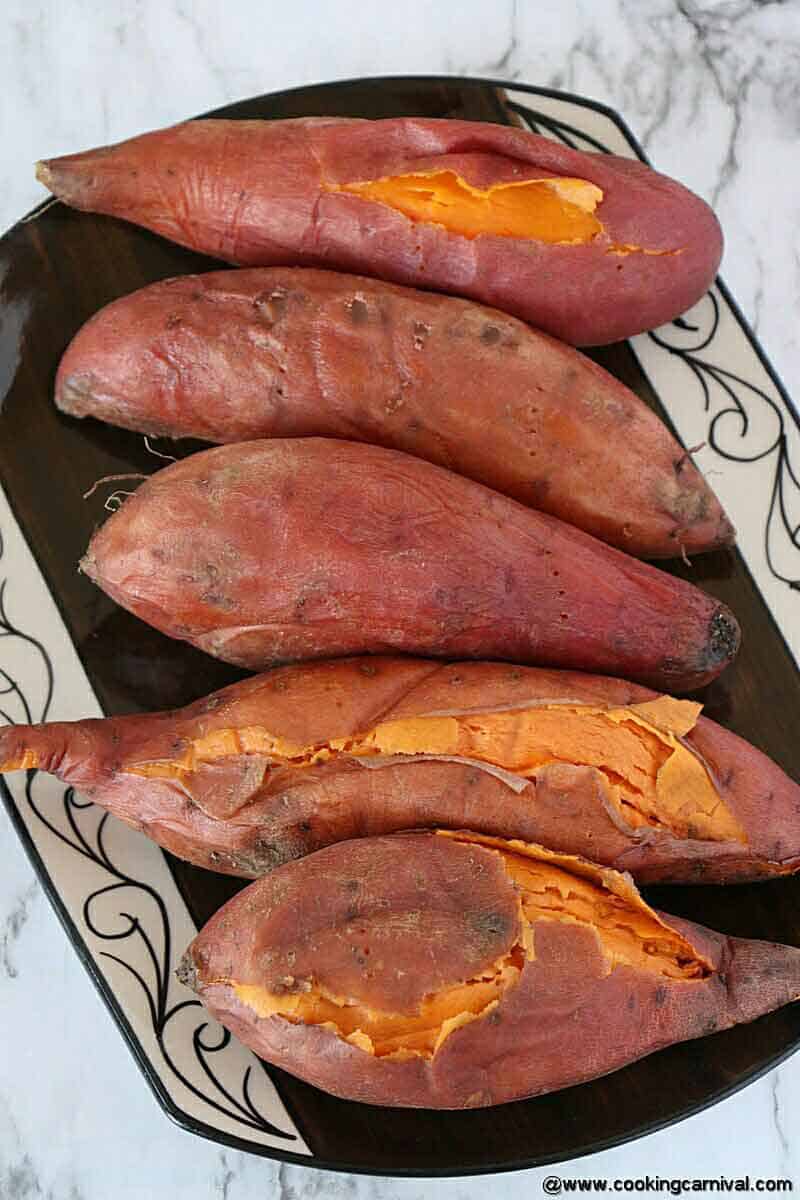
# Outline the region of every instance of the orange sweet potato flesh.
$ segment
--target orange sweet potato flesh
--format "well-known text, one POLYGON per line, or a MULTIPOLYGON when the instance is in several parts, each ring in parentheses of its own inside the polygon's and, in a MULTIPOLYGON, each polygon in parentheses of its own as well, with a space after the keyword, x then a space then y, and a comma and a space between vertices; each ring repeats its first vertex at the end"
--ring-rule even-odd
POLYGON ((338 844, 276 870, 238 894, 214 916, 189 947, 179 972, 217 1019, 266 1060, 338 1096, 371 1104, 456 1109, 494 1105, 548 1092, 605 1074, 658 1049, 753 1019, 800 997, 800 949, 724 936, 648 908, 627 876, 525 842, 489 838, 470 832, 432 832, 360 839, 338 844))
POLYGON ((339 841, 421 827, 468 827, 487 835, 517 836, 630 873, 640 882, 733 882, 785 875, 800 868, 800 787, 758 749, 699 715, 699 705, 655 694, 616 679, 492 663, 436 664, 426 659, 362 658, 282 668, 239 683, 175 712, 0 730, 0 770, 36 768, 52 772, 179 856, 213 870, 255 878, 279 864, 339 841))
POLYGON ((582 153, 516 128, 464 121, 408 118, 375 121, 313 118, 287 121, 195 120, 111 146, 39 163, 38 177, 56 196, 75 207, 125 218, 192 248, 238 265, 335 267, 404 284, 459 294, 502 309, 574 345, 612 342, 669 321, 698 301, 713 280, 723 248, 720 227, 708 206, 681 185, 639 163, 607 155, 582 153))
POLYGON ((152 475, 94 536, 81 566, 114 600, 157 628, 225 660, 254 670, 287 661, 366 653, 399 652, 443 657, 502 658, 626 675, 671 691, 696 688, 717 675, 736 653, 740 634, 734 617, 723 605, 693 586, 634 559, 549 516, 531 510, 476 483, 414 457, 379 447, 326 439, 305 438, 259 441, 220 447, 197 454, 152 475))
POLYGON ((440 464, 572 524, 638 557, 659 558, 711 549, 732 540, 733 530, 708 484, 660 420, 622 383, 569 347, 507 315, 470 302, 340 273, 309 269, 273 268, 187 276, 156 283, 106 306, 79 331, 61 361, 54 394, 58 407, 74 416, 94 416, 148 434, 202 438, 221 444, 265 437, 327 436, 384 445, 440 464))

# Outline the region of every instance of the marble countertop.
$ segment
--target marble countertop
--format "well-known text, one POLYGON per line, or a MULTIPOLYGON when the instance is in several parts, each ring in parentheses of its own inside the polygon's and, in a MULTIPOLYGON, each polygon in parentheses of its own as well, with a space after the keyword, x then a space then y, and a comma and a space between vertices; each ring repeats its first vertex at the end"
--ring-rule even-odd
MULTIPOLYGON (((570 90, 610 104, 624 116, 658 167, 678 177, 715 204, 727 236, 723 275, 786 383, 792 386, 800 370, 797 317, 800 282, 800 169, 796 153, 800 128, 800 2, 783 0, 461 0, 457 6, 420 0, 387 6, 346 0, 309 0, 292 6, 253 0, 124 0, 111 7, 98 0, 6 0, 0 54, 4 91, 0 127, 6 169, 0 179, 0 227, 8 226, 43 197, 32 173, 32 160, 112 141, 247 96, 305 83, 364 75, 430 73, 482 75, 570 90)), ((195 1138, 174 1127, 160 1111, 51 911, 9 824, 0 820, 0 1029, 0 1197, 9 1199, 106 1200, 135 1197, 310 1200, 320 1195, 410 1200, 430 1194, 431 1182, 336 1175, 263 1161, 195 1138)), ((541 1194, 544 1175, 615 1180, 657 1175, 785 1177, 800 1185, 800 1154, 793 1135, 800 1121, 800 1056, 708 1112, 624 1147, 555 1168, 493 1177, 491 1195, 511 1198, 541 1194)), ((467 1200, 486 1194, 486 1179, 436 1181, 441 1200, 467 1200)))

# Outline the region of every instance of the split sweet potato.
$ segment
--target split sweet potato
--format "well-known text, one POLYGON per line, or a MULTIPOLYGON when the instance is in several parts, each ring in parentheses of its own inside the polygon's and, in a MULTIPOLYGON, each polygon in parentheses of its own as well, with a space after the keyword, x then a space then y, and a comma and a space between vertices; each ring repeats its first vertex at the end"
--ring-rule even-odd
POLYGON ((503 309, 574 345, 613 342, 670 320, 697 302, 714 278, 723 243, 718 223, 709 207, 681 185, 642 164, 610 155, 583 153, 517 128, 463 121, 408 118, 375 121, 319 118, 281 121, 198 120, 144 135, 119 144, 42 162, 37 177, 59 198, 77 208, 125 218, 192 248, 242 266, 327 266, 462 295, 503 309))
POLYGON ((334 272, 277 268, 187 276, 156 283, 105 307, 80 330, 62 359, 56 383, 56 404, 71 416, 93 416, 141 432, 227 443, 264 437, 331 436, 388 446, 440 464, 576 526, 639 557, 656 558, 706 550, 732 540, 733 531, 711 489, 661 421, 623 384, 576 351, 500 312, 464 301, 334 272))
POLYGON ((603 1075, 661 1048, 748 1021, 800 998, 800 949, 725 936, 650 909, 626 876, 531 844, 461 832, 403 834, 344 842, 279 868, 235 896, 209 922, 189 947, 178 973, 217 1019, 264 1059, 339 1097, 381 1105, 455 1109, 488 1106, 548 1092, 603 1075))
POLYGON ((190 457, 152 475, 95 535, 80 566, 115 600, 157 628, 229 662, 256 670, 283 661, 396 651, 445 657, 499 658, 592 670, 636 678, 669 691, 700 686, 720 672, 738 649, 739 629, 729 610, 693 586, 634 559, 549 516, 528 509, 476 483, 406 454, 351 442, 308 438, 250 442, 215 448, 190 457))
POLYGON ((660 696, 629 683, 596 676, 487 663, 442 664, 401 658, 362 658, 281 668, 224 689, 177 712, 0 729, 0 772, 23 768, 50 771, 184 859, 217 871, 251 877, 337 841, 422 827, 468 828, 491 835, 515 836, 629 872, 640 882, 729 882, 785 875, 800 868, 800 789, 775 763, 732 733, 699 716, 700 705, 660 696))

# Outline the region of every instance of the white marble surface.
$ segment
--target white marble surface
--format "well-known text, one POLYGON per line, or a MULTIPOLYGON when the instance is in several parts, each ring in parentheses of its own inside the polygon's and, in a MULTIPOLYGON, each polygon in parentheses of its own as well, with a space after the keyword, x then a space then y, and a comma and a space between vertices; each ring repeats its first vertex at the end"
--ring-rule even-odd
MULTIPOLYGON (((265 0, 120 0, 4 0, 0 38, 0 140, 5 168, 0 179, 0 227, 7 226, 43 196, 32 175, 32 160, 113 140, 249 95, 327 78, 431 72, 480 74, 566 88, 616 106, 644 142, 654 162, 715 202, 727 236, 723 273, 789 387, 799 378, 798 326, 800 194, 800 3, 796 0, 461 0, 409 0, 393 6, 354 0, 303 0, 291 5, 265 0)), ((357 1178, 277 1165, 202 1142, 173 1127, 158 1108, 60 929, 7 822, 0 821, 0 1193, 3 1200, 109 1200, 142 1197, 306 1200, 316 1196, 412 1198, 430 1195, 431 1182, 357 1178)), ((715 1109, 637 1143, 558 1168, 494 1177, 491 1195, 513 1198, 540 1194, 544 1174, 615 1180, 653 1175, 788 1177, 800 1188, 800 1056, 715 1109)), ((466 1200, 486 1194, 486 1180, 451 1180, 434 1185, 442 1200, 466 1200)))

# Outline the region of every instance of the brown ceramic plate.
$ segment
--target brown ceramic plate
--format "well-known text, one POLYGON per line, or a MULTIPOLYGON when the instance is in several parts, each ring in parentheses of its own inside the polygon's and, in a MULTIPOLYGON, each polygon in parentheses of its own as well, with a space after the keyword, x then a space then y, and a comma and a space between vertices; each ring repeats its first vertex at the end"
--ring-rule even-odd
MULTIPOLYGON (((260 1063, 213 1024, 173 978, 173 968, 191 934, 239 885, 176 861, 59 785, 32 773, 2 785, 8 811, 71 938, 165 1110, 186 1128, 222 1142, 278 1158, 377 1174, 464 1174, 524 1167, 567 1159, 623 1142, 688 1115, 741 1087, 794 1050, 800 1041, 800 1007, 786 1009, 747 1026, 667 1050, 593 1083, 493 1110, 447 1113, 380 1109, 339 1101, 260 1063)), ((39 207, 0 242, 0 720, 63 718, 154 709, 183 704, 237 677, 237 672, 155 632, 121 610, 75 570, 114 483, 82 498, 96 480, 109 475, 151 471, 159 465, 138 435, 59 415, 50 400, 58 358, 82 322, 111 300, 151 281, 219 265, 118 221, 76 213, 53 202, 39 207)), ((668 327, 594 354, 675 426, 686 445, 706 444, 698 455, 740 531, 739 548, 670 567, 728 603, 740 617, 745 639, 739 661, 703 695, 709 714, 766 750, 796 778, 800 775, 800 745, 795 726, 800 684, 796 662, 800 633, 794 614, 800 554, 789 515, 797 501, 797 422, 784 392, 724 287, 719 283, 691 312, 668 327)), ((640 155, 636 141, 615 113, 580 98, 516 85, 510 93, 490 81, 399 77, 309 87, 242 102, 213 115, 272 118, 327 114, 366 117, 419 115, 521 123, 581 148, 640 155)), ((653 889, 648 899, 721 930, 800 945, 800 878, 747 887, 653 889)))

